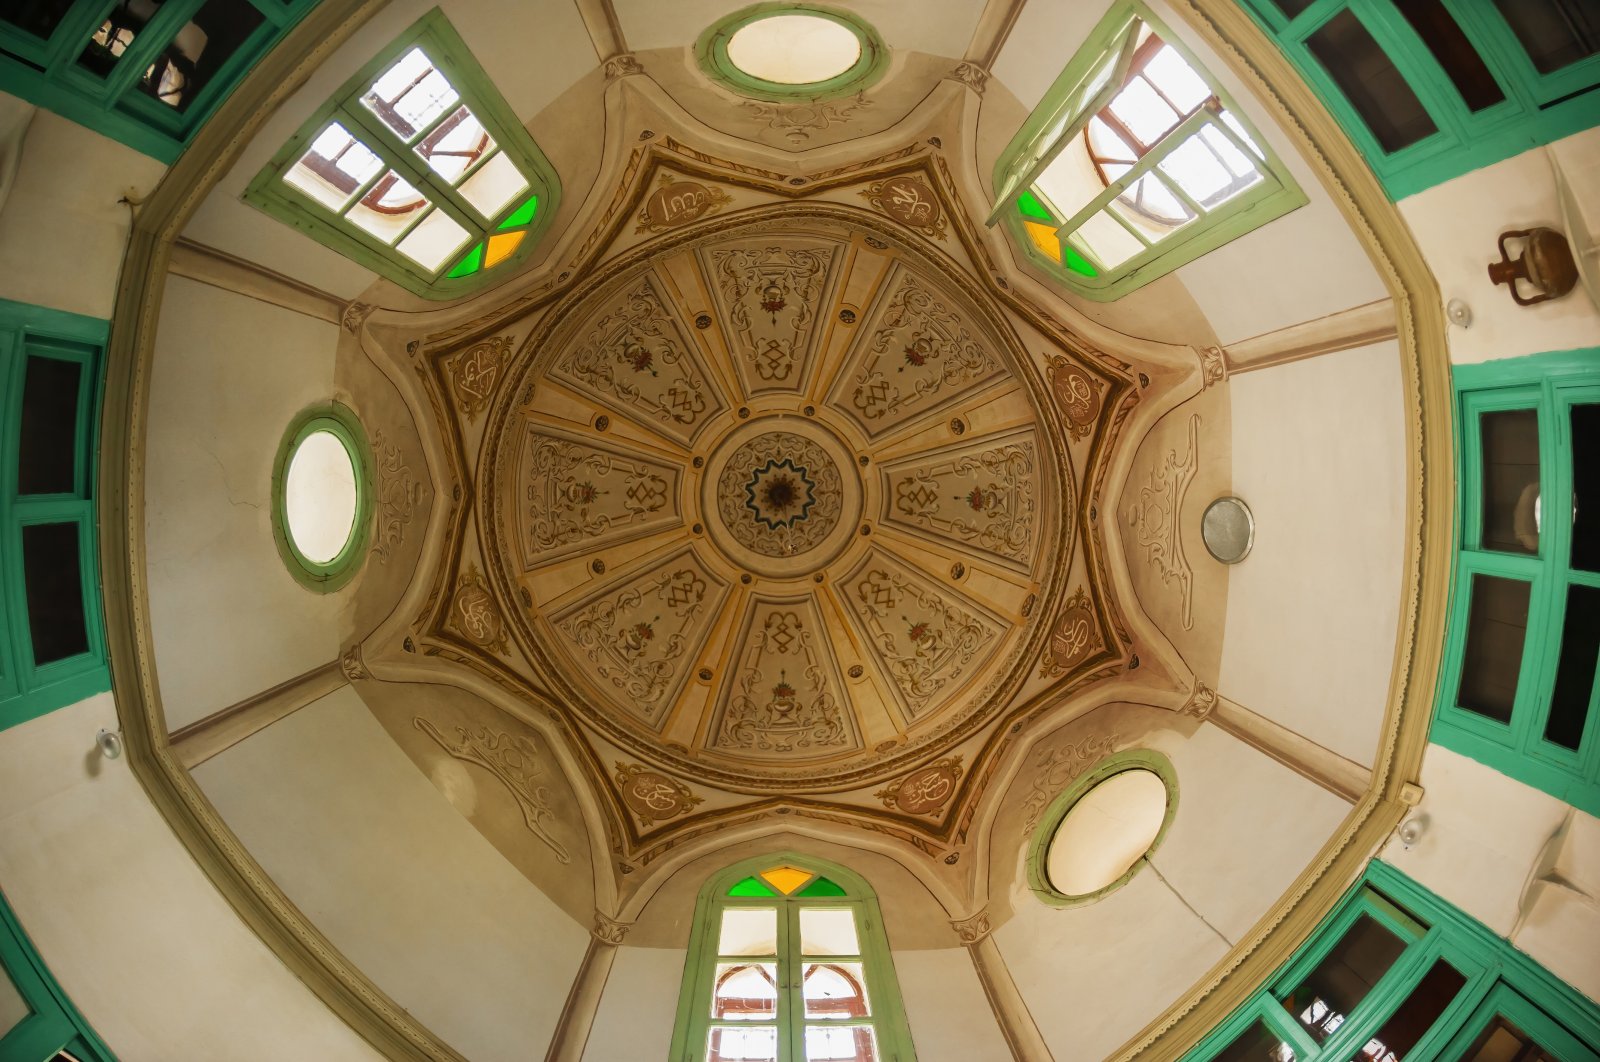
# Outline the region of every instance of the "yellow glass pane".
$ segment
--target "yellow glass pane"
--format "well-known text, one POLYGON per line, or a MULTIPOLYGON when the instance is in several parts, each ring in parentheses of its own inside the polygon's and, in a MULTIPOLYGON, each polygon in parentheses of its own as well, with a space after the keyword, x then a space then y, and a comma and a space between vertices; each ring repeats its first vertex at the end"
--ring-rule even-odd
POLYGON ((763 872, 759 876, 784 895, 789 895, 813 878, 813 873, 788 865, 784 865, 763 872))
POLYGON ((1060 242, 1055 227, 1024 219, 1023 224, 1031 241, 1036 248, 1056 262, 1061 263, 1061 251, 1060 242))
POLYGON ((516 232, 497 234, 488 239, 484 262, 484 268, 491 268, 511 255, 521 243, 526 235, 525 230, 516 232))

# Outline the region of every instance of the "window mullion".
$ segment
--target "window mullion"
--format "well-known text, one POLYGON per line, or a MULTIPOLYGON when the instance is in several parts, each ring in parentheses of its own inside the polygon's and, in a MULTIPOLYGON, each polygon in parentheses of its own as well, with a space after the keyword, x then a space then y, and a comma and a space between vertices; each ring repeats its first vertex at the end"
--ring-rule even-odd
POLYGON ((780 901, 781 912, 778 969, 782 986, 778 1018, 780 1046, 779 1053, 780 1062, 804 1062, 804 1015, 802 995, 802 966, 800 960, 799 905, 791 902, 780 901))
POLYGON ((108 98, 115 101, 130 90, 164 48, 171 44, 181 29, 201 7, 205 0, 168 0, 159 11, 136 35, 133 44, 123 54, 105 80, 108 98))

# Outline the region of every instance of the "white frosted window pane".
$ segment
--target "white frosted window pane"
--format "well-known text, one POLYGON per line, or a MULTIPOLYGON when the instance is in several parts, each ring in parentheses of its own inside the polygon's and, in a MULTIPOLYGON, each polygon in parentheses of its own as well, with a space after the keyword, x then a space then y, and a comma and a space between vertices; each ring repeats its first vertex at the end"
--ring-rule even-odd
POLYGON ((1154 90, 1143 78, 1133 78, 1110 103, 1111 110, 1146 147, 1150 146, 1177 123, 1179 116, 1154 90))
POLYGON ((4 970, 0 970, 0 1039, 30 1014, 31 1010, 4 970))
POLYGON ((730 908, 723 908, 718 948, 718 954, 730 956, 775 955, 777 950, 777 910, 773 908, 730 908))
POLYGON ((1103 161, 1114 160, 1129 162, 1136 161, 1137 156, 1132 147, 1105 122, 1097 115, 1088 123, 1088 134, 1094 155, 1103 161))
POLYGON ((1128 189, 1127 193, 1110 204, 1110 208, 1127 221, 1151 243, 1157 243, 1191 220, 1195 216, 1157 176, 1147 172, 1128 189), (1135 209, 1132 203, 1140 203, 1140 209, 1135 209))
POLYGON ((836 908, 804 908, 799 913, 802 951, 806 955, 855 955, 860 953, 853 909, 836 908))
POLYGON ((1201 130, 1200 136, 1204 141, 1218 156, 1234 176, 1243 177, 1253 174, 1259 179, 1259 171, 1250 156, 1243 152, 1223 133, 1210 125, 1201 130))
POLYGON ((1234 181, 1233 175, 1200 137, 1193 135, 1168 154, 1159 167, 1167 176, 1172 178, 1192 199, 1203 204, 1228 188, 1234 181))
POLYGON ((1221 119, 1258 158, 1265 159, 1264 153, 1246 131, 1243 126, 1231 112, 1224 110, 1220 114, 1221 119))
POLYGON ((425 196, 391 169, 355 204, 345 214, 346 219, 387 244, 391 244, 431 205, 425 196))
POLYGON ((1152 771, 1137 769, 1117 773, 1094 787, 1074 804, 1056 830, 1046 855, 1046 875, 1053 887, 1067 895, 1086 895, 1112 884, 1144 856, 1159 832, 1165 817, 1168 797, 1166 784, 1152 771))
POLYGON ((504 152, 498 152, 460 185, 461 195, 487 219, 492 219, 514 198, 529 187, 529 182, 516 165, 504 152))
POLYGON ((777 983, 777 966, 772 963, 750 964, 719 964, 716 969, 711 1015, 713 1019, 721 1021, 756 1021, 771 1020, 776 1017, 777 983))
POLYGON ((785 14, 758 20, 738 29, 727 42, 728 57, 741 71, 755 78, 783 84, 806 84, 827 80, 847 72, 861 56, 860 41, 850 29, 834 20, 803 14, 785 14))
POLYGON ((724 1062, 777 1062, 777 1031, 773 1028, 737 1028, 713 1027, 708 1033, 708 1057, 718 1058, 724 1062))
POLYGON ((862 963, 806 963, 803 972, 803 992, 806 1020, 850 1020, 871 1016, 862 963))
POLYGON ((414 47, 373 84, 372 88, 362 97, 362 102, 394 132, 407 142, 422 128, 456 102, 458 96, 454 88, 420 48, 414 47))
POLYGON ((874 1032, 871 1026, 832 1028, 824 1026, 810 1026, 805 1031, 806 1062, 876 1062, 877 1057, 874 1032))
POLYGON ((1085 221, 1075 232, 1076 241, 1086 248, 1093 259, 1106 269, 1114 267, 1143 251, 1143 245, 1116 221, 1101 210, 1085 221))
POLYGON ((494 149, 495 141, 468 108, 462 106, 417 145, 415 150, 434 170, 453 184, 471 165, 494 149))
POLYGON ((356 512, 356 489, 354 465, 342 442, 330 432, 316 431, 302 440, 290 460, 285 480, 285 514, 288 531, 301 555, 314 563, 324 564, 336 558, 350 538, 356 512))
POLYGON ((284 176, 286 182, 330 209, 337 210, 345 204, 359 187, 382 168, 382 160, 354 137, 340 123, 333 123, 316 138, 306 152, 284 176))
POLYGON ((1041 173, 1033 188, 1055 208, 1059 220, 1064 221, 1072 217, 1103 191, 1105 186, 1096 173, 1087 152, 1080 141, 1075 141, 1064 148, 1041 173))
POLYGON ((1160 90, 1171 101, 1184 113, 1191 113, 1213 94, 1204 81, 1170 45, 1164 45, 1146 65, 1143 72, 1160 90))
POLYGON ((398 245, 398 250, 431 271, 438 271, 468 239, 469 233, 451 217, 442 210, 434 210, 407 235, 398 245))

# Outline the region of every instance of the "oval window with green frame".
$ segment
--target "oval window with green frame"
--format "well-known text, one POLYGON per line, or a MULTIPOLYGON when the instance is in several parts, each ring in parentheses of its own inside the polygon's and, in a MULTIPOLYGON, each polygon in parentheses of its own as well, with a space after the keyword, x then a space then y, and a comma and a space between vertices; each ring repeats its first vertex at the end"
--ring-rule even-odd
POLYGON ((353 412, 338 402, 309 407, 292 420, 277 451, 273 468, 273 533, 281 557, 295 579, 312 590, 327 593, 345 586, 360 567, 369 545, 371 502, 371 453, 365 434, 353 412))
POLYGON ((827 99, 859 92, 878 80, 886 66, 890 53, 872 26, 853 14, 819 6, 778 2, 757 4, 722 18, 706 30, 697 41, 696 56, 708 75, 741 95, 771 102, 827 99))
POLYGON ((1026 862, 1030 887, 1044 902, 1053 906, 1076 906, 1096 902, 1125 885, 1148 860, 1164 838, 1177 808, 1177 776, 1169 759, 1154 750, 1138 749, 1115 753, 1096 764, 1048 806, 1031 841, 1026 862))

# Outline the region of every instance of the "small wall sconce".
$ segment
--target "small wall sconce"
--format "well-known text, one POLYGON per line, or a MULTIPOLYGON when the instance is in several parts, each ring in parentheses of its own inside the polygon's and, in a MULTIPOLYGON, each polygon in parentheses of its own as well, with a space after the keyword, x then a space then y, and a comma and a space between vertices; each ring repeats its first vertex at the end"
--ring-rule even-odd
POLYGON ((1427 830, 1429 823, 1429 817, 1425 814, 1418 814, 1413 816, 1401 825, 1398 831, 1398 836, 1403 846, 1408 849, 1420 841, 1427 830))
POLYGON ((111 730, 102 728, 98 732, 96 736, 96 745, 105 757, 113 760, 119 758, 122 753, 122 740, 119 734, 111 730))
POLYGON ((1502 261, 1488 265, 1489 277, 1494 284, 1506 284, 1515 302, 1525 307, 1569 294, 1579 279, 1577 269, 1567 238, 1561 233, 1546 226, 1523 230, 1511 230, 1501 233, 1497 239, 1502 261), (1507 244, 1512 238, 1526 241, 1521 254, 1515 259, 1511 258, 1507 244), (1539 292, 1532 297, 1525 297, 1519 292, 1517 282, 1520 278, 1539 292))

